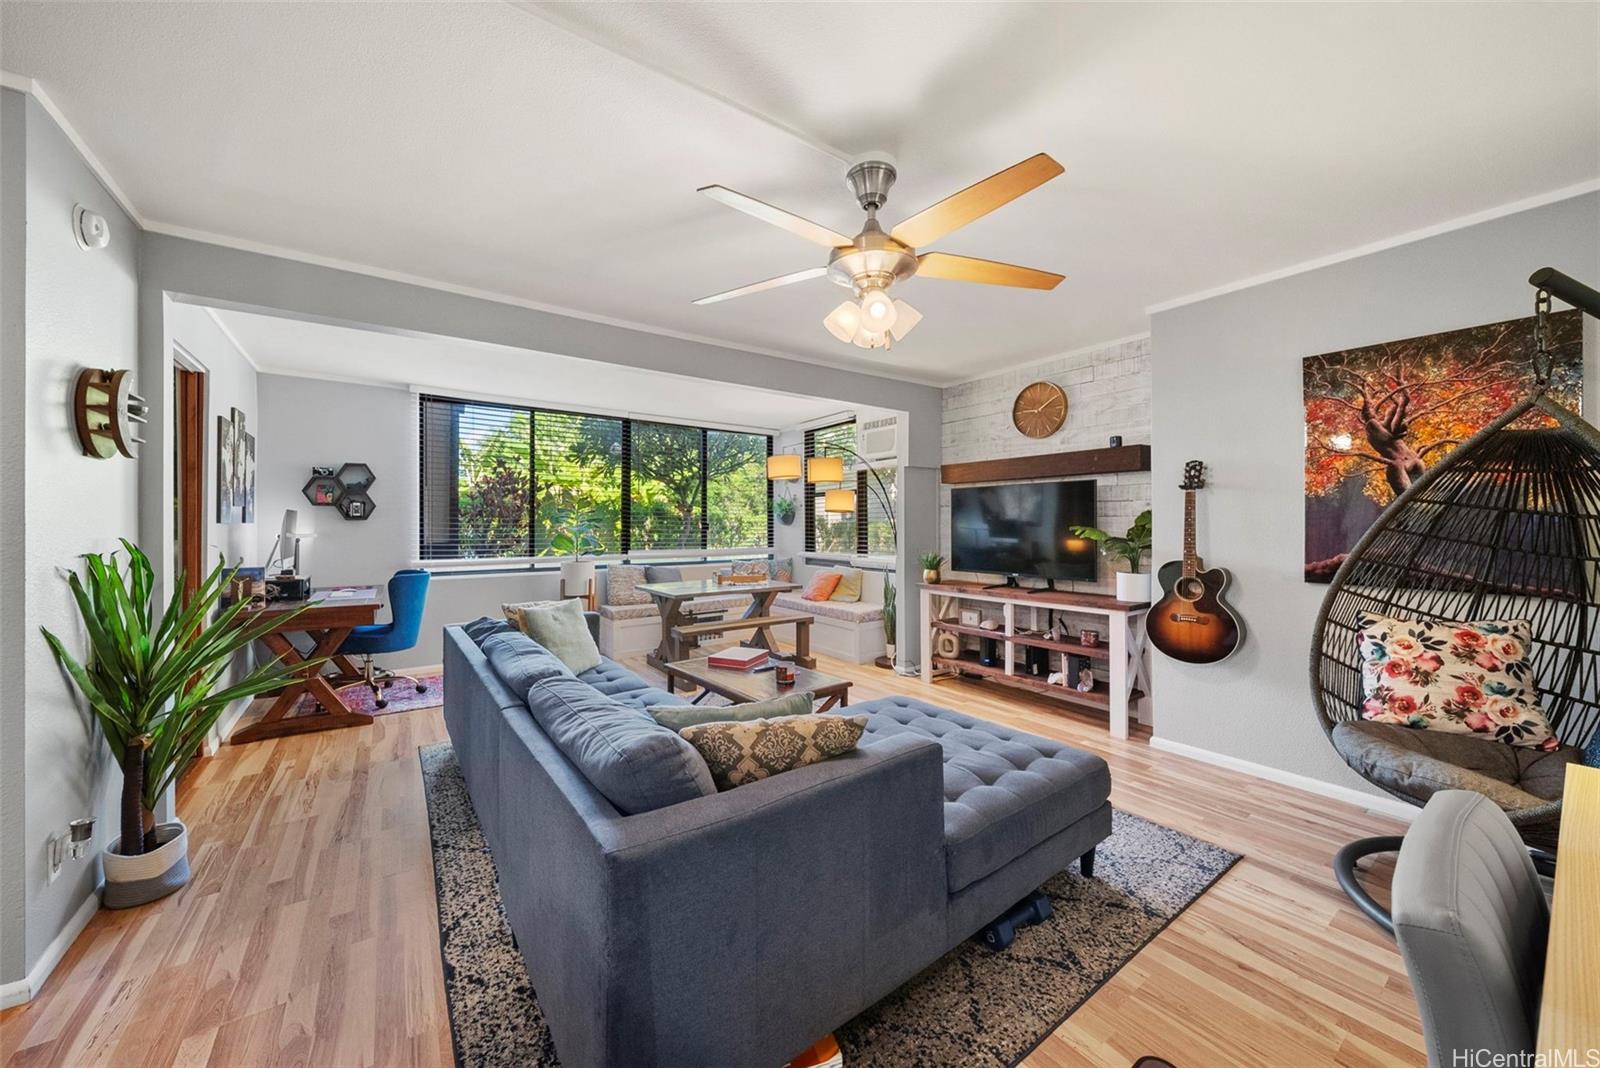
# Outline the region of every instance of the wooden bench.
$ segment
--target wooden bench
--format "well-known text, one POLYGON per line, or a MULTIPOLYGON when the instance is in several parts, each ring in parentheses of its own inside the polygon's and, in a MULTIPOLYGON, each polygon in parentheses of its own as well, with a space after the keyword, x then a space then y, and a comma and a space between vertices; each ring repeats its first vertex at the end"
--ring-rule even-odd
POLYGON ((795 653, 790 658, 798 667, 815 668, 816 660, 810 653, 810 627, 815 620, 812 616, 800 613, 781 613, 763 616, 757 616, 676 626, 672 630, 674 649, 673 661, 685 659, 689 651, 697 645, 700 638, 736 631, 750 630, 754 632, 743 644, 750 647, 763 648, 782 655, 770 632, 772 626, 794 624, 796 629, 795 653))

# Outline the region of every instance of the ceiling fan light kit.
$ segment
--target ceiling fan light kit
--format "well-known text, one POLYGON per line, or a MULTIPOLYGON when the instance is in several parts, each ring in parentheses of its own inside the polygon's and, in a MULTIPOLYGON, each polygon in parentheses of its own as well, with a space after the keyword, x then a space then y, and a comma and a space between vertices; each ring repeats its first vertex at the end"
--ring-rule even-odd
POLYGON ((837 340, 866 348, 888 348, 909 334, 923 316, 907 303, 890 295, 891 286, 917 275, 967 282, 1049 290, 1061 282, 1063 275, 998 262, 942 253, 917 253, 916 246, 929 244, 1020 196, 1062 173, 1062 166, 1043 152, 969 187, 908 218, 886 234, 876 217, 898 175, 893 161, 875 152, 853 164, 845 180, 867 217, 860 232, 853 238, 717 184, 698 190, 713 199, 831 250, 827 266, 805 269, 695 300, 702 306, 823 276, 852 290, 856 298, 842 303, 823 319, 824 326, 837 340))

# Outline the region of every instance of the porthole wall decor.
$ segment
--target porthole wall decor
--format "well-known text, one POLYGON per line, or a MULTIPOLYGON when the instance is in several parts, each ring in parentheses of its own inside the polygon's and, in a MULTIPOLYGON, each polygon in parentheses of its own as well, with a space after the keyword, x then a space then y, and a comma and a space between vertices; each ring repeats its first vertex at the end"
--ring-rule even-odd
POLYGON ((148 409, 145 400, 131 389, 131 371, 84 368, 77 377, 73 406, 76 432, 84 455, 99 458, 109 458, 117 454, 134 459, 137 447, 144 441, 134 433, 134 427, 147 422, 148 409))

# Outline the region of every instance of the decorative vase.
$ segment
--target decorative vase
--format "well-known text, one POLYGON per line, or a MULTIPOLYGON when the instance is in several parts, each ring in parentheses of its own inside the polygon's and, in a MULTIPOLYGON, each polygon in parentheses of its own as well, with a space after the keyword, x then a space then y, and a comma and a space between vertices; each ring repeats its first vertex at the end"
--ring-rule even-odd
POLYGON ((140 855, 130 856, 117 853, 122 839, 117 839, 102 854, 105 882, 101 903, 107 908, 116 909, 133 907, 154 901, 179 889, 189 881, 190 873, 187 852, 187 828, 181 821, 156 825, 152 832, 157 848, 140 855))
POLYGON ((593 559, 586 558, 564 559, 560 566, 560 576, 563 594, 568 597, 586 597, 590 591, 596 572, 596 565, 593 559))
POLYGON ((1138 603, 1148 603, 1151 595, 1151 577, 1149 573, 1139 572, 1126 573, 1120 572, 1116 574, 1116 596, 1119 601, 1138 603))
POLYGON ((923 570, 923 581, 927 584, 937 584, 940 580, 940 570, 936 568, 923 570))

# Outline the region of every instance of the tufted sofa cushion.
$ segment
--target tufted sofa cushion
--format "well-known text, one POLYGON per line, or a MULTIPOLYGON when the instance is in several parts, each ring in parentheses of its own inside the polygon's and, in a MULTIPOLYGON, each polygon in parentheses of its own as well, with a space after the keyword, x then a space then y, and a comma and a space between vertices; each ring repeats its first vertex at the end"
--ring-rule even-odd
POLYGON ((868 722, 860 747, 869 747, 874 740, 907 733, 935 740, 944 750, 944 826, 948 891, 954 893, 1002 867, 1108 802, 1111 778, 1106 763, 1097 756, 1049 740, 908 698, 894 695, 840 710, 843 714, 867 714, 868 722))
POLYGON ((804 600, 798 593, 778 595, 774 600, 774 608, 786 611, 801 612, 817 616, 859 623, 881 620, 883 615, 882 604, 868 602, 822 601, 804 600))
POLYGON ((646 711, 652 706, 681 704, 683 699, 651 686, 639 676, 611 659, 602 655, 600 664, 581 673, 577 677, 601 693, 624 705, 646 711))

